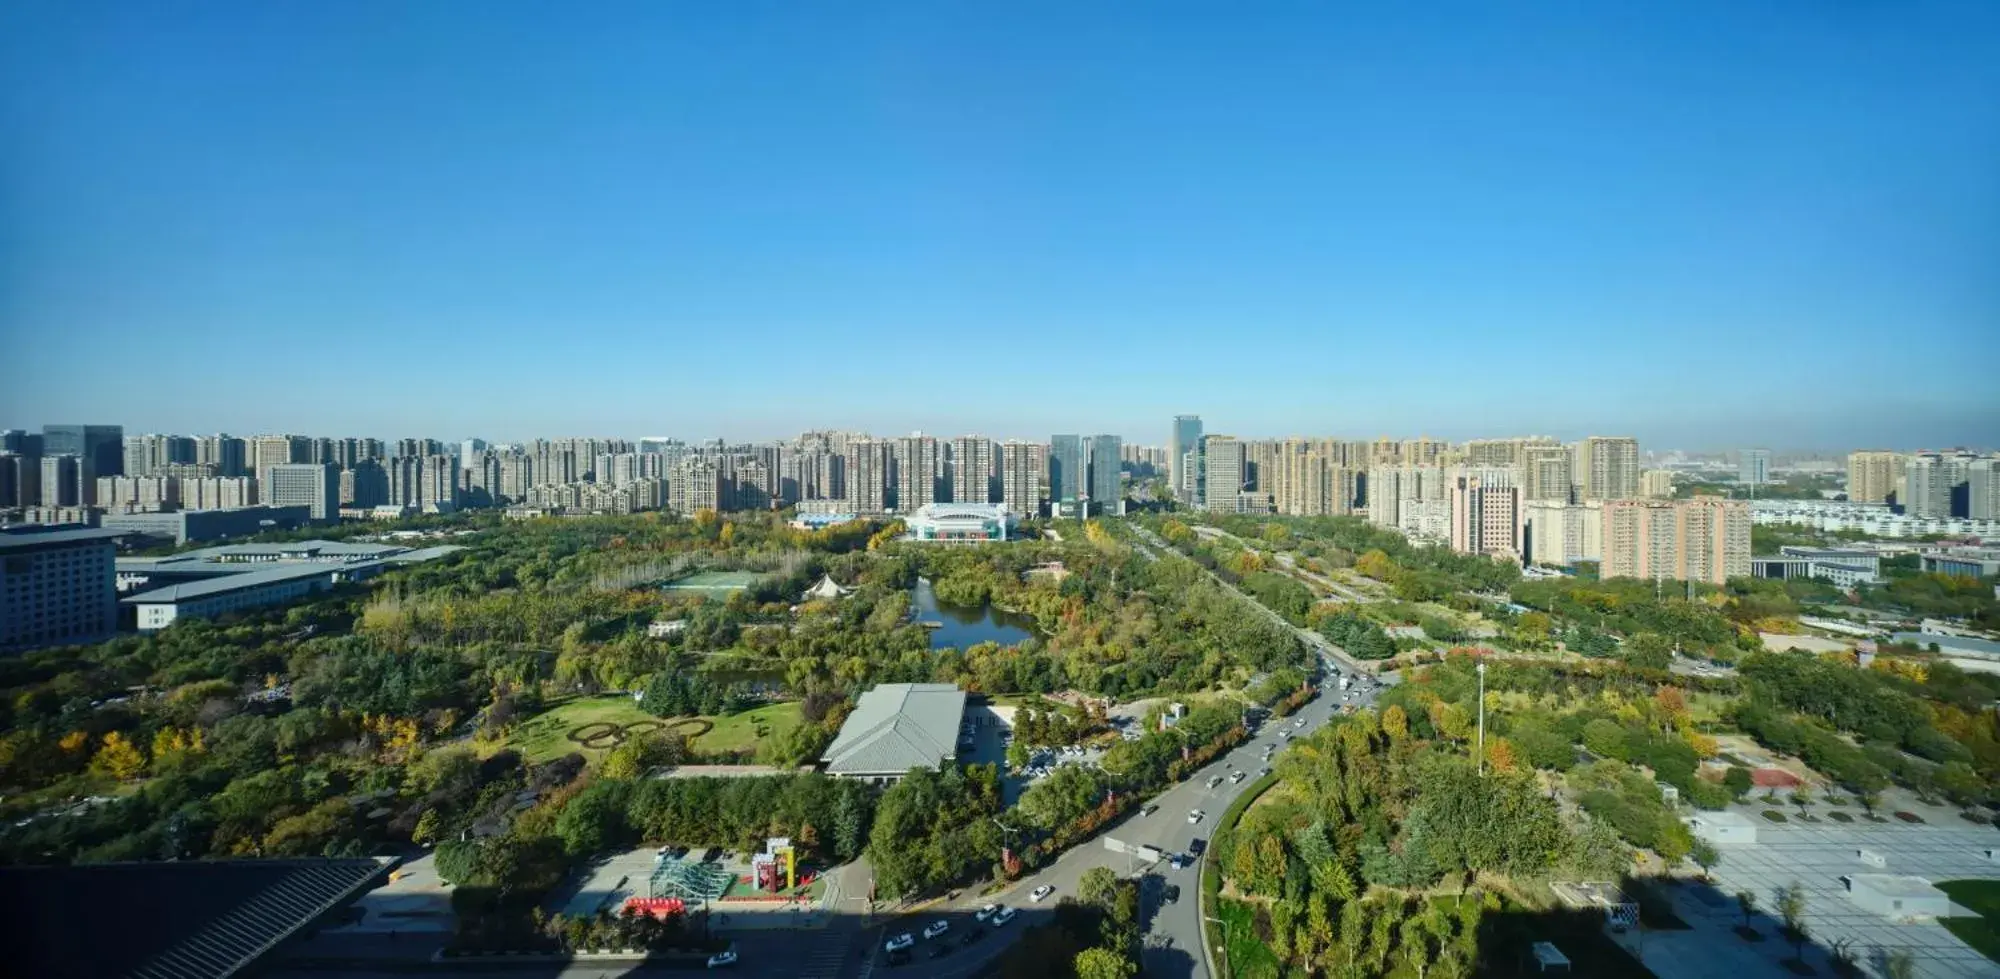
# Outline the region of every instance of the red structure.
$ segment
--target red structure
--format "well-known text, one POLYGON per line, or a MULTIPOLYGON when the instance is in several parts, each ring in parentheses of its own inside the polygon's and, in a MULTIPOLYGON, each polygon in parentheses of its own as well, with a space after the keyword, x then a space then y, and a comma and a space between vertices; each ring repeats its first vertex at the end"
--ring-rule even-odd
POLYGON ((624 902, 625 909, 634 913, 645 914, 662 920, 685 914, 685 902, 680 898, 665 898, 631 897, 624 902))

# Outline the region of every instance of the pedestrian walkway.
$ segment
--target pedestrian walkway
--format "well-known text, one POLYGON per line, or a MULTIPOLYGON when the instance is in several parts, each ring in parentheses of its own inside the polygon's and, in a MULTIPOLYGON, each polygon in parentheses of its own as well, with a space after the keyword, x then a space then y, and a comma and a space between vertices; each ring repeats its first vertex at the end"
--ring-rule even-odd
POLYGON ((809 939, 796 942, 798 946, 798 959, 794 964, 799 979, 837 979, 848 960, 857 932, 843 931, 819 931, 809 939))

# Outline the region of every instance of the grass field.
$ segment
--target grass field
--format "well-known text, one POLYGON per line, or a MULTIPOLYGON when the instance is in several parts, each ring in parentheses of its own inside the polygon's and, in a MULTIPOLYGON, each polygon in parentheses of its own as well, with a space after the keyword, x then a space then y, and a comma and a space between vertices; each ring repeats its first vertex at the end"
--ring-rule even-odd
POLYGON ((1222 950, 1226 957, 1225 973, 1244 979, 1277 978, 1280 974, 1279 963, 1276 957, 1262 940, 1257 937, 1255 926, 1255 907, 1246 903, 1223 898, 1217 908, 1217 917, 1221 919, 1224 936, 1222 950))
POLYGON ((1978 912, 1978 917, 1953 917, 1941 919, 1940 923, 1960 939, 1992 960, 2000 963, 2000 880, 1959 880, 1942 882, 1936 885, 1946 892, 1954 902, 1978 912))
POLYGON ((666 590, 679 591, 727 592, 745 589, 762 577, 760 573, 748 571, 703 571, 669 582, 663 586, 666 590))
MULTIPOLYGON (((591 749, 568 739, 569 733, 581 726, 600 722, 622 726, 638 722, 658 722, 662 720, 644 711, 627 695, 570 699, 515 727, 507 742, 529 762, 542 763, 577 751, 593 762, 610 749, 591 749)), ((767 705, 737 715, 702 718, 713 723, 712 729, 693 740, 692 747, 701 752, 720 752, 753 749, 762 741, 780 739, 801 722, 801 706, 797 701, 767 705), (760 724, 768 730, 765 738, 758 738, 757 730, 760 724)))

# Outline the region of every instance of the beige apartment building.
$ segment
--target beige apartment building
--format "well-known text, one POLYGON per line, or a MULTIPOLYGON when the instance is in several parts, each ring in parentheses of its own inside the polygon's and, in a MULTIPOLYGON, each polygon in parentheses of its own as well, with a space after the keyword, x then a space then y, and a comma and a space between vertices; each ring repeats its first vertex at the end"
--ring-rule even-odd
POLYGON ((1891 451, 1865 450, 1850 453, 1847 460, 1848 479, 1847 494, 1850 502, 1863 503, 1898 503, 1904 486, 1907 458, 1904 454, 1891 451))
POLYGON ((1750 575, 1750 514, 1747 502, 1712 497, 1674 501, 1630 500, 1604 501, 1602 508, 1602 578, 1624 577, 1646 579, 1698 580, 1720 585, 1729 577, 1750 575))
POLYGON ((999 470, 1003 506, 1010 512, 1025 519, 1041 515, 1048 464, 1048 448, 1045 444, 1009 439, 1000 445, 999 470))
POLYGON ((1531 500, 1523 504, 1524 516, 1523 551, 1525 563, 1566 566, 1582 561, 1601 561, 1603 553, 1602 540, 1603 523, 1602 504, 1596 502, 1572 504, 1563 502, 1531 500))
POLYGON ((1521 553, 1520 541, 1521 519, 1519 492, 1513 469, 1505 467, 1470 467, 1453 470, 1446 481, 1450 508, 1450 546, 1456 551, 1519 560, 1521 553))
POLYGON ((1578 478, 1579 490, 1577 498, 1584 501, 1599 500, 1631 499, 1639 496, 1639 452, 1636 437, 1591 436, 1576 445, 1577 449, 1573 476, 1578 478))
POLYGON ((1545 443, 1534 443, 1523 445, 1520 451, 1518 465, 1524 500, 1569 503, 1573 493, 1572 462, 1571 453, 1567 447, 1552 441, 1545 443))
POLYGON ((1670 499, 1674 497, 1673 473, 1669 470, 1654 469, 1642 471, 1640 481, 1640 497, 1648 499, 1670 499))

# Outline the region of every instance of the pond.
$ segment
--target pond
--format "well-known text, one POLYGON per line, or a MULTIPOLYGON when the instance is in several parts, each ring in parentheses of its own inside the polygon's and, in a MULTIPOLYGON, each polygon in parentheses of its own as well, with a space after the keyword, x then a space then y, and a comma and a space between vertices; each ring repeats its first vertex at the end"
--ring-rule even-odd
POLYGON ((1035 621, 1031 618, 986 606, 967 607, 939 604, 928 579, 919 579, 912 596, 918 622, 942 623, 941 628, 930 629, 930 644, 933 649, 954 647, 962 650, 980 642, 991 641, 1004 646, 1017 644, 1035 636, 1035 621))

